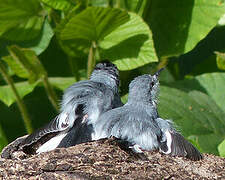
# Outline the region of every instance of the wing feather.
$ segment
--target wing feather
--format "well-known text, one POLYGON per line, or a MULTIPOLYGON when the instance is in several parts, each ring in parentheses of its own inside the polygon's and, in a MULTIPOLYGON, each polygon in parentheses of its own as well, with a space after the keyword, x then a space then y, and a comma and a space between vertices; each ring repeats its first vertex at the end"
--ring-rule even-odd
POLYGON ((59 116, 58 116, 55 118, 46 125, 44 127, 40 128, 33 133, 31 134, 25 139, 24 140, 21 145, 23 146, 21 147, 29 146, 33 144, 39 140, 43 137, 50 133, 54 133, 55 131, 55 133, 60 131, 62 130, 58 128, 59 126, 58 127, 59 121, 59 116))
POLYGON ((194 160, 198 160, 202 159, 202 156, 200 152, 189 142, 179 133, 175 132, 171 132, 172 139, 171 148, 171 155, 176 156, 183 156, 189 159, 194 160))

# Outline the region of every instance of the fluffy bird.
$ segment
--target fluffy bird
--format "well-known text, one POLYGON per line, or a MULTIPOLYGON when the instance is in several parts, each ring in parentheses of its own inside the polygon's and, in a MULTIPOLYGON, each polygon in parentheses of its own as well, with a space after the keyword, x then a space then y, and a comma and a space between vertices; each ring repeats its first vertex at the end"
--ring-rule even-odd
POLYGON ((159 82, 158 78, 160 70, 152 76, 150 75, 144 75, 137 77, 130 83, 129 87, 129 91, 128 100, 126 104, 121 107, 108 111, 102 114, 99 119, 95 127, 95 132, 94 136, 93 136, 95 140, 99 139, 113 136, 121 140, 127 144, 134 152, 141 153, 145 150, 150 150, 159 149, 162 153, 169 154, 175 156, 181 156, 186 157, 192 160, 198 160, 202 159, 201 153, 178 132, 176 130, 172 122, 168 120, 165 120, 159 117, 157 110, 157 99, 159 92, 159 82))
POLYGON ((116 66, 108 61, 103 61, 105 62, 98 63, 94 69, 89 80, 80 81, 74 84, 68 88, 65 92, 61 103, 61 107, 60 114, 47 125, 39 129, 30 135, 22 142, 21 146, 24 151, 31 154, 35 153, 39 153, 49 151, 59 147, 68 147, 84 142, 91 141, 95 126, 97 122, 99 117, 102 113, 112 109, 123 105, 121 101, 118 93, 119 79, 119 72, 116 66))

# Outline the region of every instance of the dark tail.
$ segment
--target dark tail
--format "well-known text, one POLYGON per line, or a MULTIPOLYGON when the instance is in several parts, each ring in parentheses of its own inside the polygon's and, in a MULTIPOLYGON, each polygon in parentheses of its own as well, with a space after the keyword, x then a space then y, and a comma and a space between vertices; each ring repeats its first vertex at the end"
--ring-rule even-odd
POLYGON ((175 131, 166 131, 165 133, 166 137, 166 141, 160 144, 160 151, 166 154, 169 154, 173 156, 182 156, 195 161, 201 160, 203 158, 200 152, 189 142, 179 133, 175 131))

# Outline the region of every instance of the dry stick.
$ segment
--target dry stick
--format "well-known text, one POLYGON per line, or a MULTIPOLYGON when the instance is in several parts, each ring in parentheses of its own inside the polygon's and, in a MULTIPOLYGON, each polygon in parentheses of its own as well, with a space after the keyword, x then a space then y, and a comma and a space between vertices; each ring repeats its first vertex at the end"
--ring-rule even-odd
POLYGON ((2 75, 4 79, 10 87, 12 89, 14 96, 15 94, 17 104, 22 115, 22 119, 23 118, 26 129, 29 134, 32 133, 33 129, 31 123, 30 117, 29 116, 25 105, 23 101, 20 97, 16 88, 13 81, 9 75, 8 75, 6 70, 4 66, 1 61, 0 59, 0 72, 2 75))

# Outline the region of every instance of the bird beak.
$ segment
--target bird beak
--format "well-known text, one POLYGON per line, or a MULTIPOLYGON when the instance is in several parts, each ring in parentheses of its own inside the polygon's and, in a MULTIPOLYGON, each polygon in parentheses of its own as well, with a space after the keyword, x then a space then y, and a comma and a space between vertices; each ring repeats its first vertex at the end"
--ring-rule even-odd
POLYGON ((162 68, 158 70, 154 75, 154 76, 158 77, 159 76, 161 71, 165 69, 166 68, 162 68))

